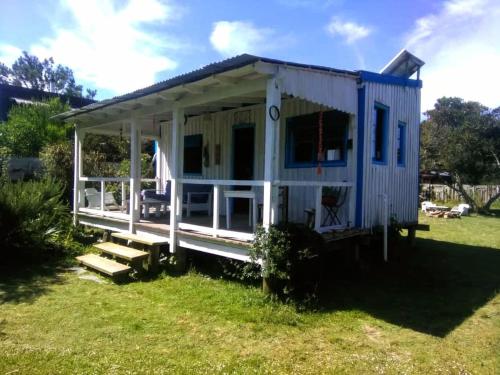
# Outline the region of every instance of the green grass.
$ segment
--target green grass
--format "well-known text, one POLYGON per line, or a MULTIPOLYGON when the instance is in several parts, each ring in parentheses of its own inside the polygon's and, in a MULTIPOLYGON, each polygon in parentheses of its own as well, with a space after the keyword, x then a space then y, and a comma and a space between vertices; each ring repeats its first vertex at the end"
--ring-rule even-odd
MULTIPOLYGON (((116 285, 112 283, 100 284, 82 279, 64 268, 40 267, 28 271, 0 272, 0 374, 6 374, 171 373, 388 373, 499 374, 500 367, 500 218, 469 217, 458 220, 421 218, 421 222, 431 223, 431 232, 418 232, 417 249, 413 251, 404 250, 388 265, 365 263, 361 270, 333 271, 332 281, 321 295, 321 304, 316 311, 308 311, 265 299, 258 288, 192 271, 182 276, 163 275, 155 280, 116 285)), ((366 250, 361 256, 367 260, 372 255, 366 250)))

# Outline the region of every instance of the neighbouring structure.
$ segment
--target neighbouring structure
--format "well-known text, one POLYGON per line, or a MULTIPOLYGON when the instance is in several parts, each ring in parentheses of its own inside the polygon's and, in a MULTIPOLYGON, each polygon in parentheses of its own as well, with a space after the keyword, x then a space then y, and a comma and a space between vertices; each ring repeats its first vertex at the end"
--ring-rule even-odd
POLYGON ((368 230, 393 218, 406 226, 417 225, 418 215, 420 91, 422 84, 418 74, 423 62, 403 50, 379 73, 364 71, 349 71, 277 60, 249 55, 241 55, 159 83, 135 92, 64 113, 57 117, 75 124, 75 148, 74 219, 80 223, 113 231, 160 239, 168 243, 172 252, 181 247, 243 260, 248 260, 247 250, 257 225, 269 226, 282 220, 307 222, 320 232, 357 228, 368 230), (115 178, 82 175, 82 143, 87 133, 119 135, 131 139, 131 165, 129 177, 115 178), (157 141, 156 179, 141 179, 140 142, 147 139, 157 141), (122 185, 115 195, 105 192, 110 183, 122 185), (143 184, 155 184, 154 191, 146 190, 143 184), (418 79, 409 79, 415 72, 418 79))
POLYGON ((80 97, 71 96, 48 92, 40 90, 6 84, 0 84, 0 122, 7 120, 8 113, 12 106, 31 104, 56 97, 58 97, 65 101, 67 101, 71 108, 79 108, 94 103, 94 100, 80 97))

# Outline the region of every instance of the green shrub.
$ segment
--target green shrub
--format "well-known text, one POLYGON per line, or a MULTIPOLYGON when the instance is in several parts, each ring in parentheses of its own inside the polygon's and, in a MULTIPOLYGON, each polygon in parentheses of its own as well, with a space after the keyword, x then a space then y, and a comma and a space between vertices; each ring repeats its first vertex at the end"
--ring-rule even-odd
POLYGON ((40 157, 45 173, 50 177, 56 179, 64 185, 64 192, 63 196, 64 200, 68 200, 70 197, 72 189, 73 177, 73 142, 66 140, 45 146, 40 153, 40 157))
POLYGON ((0 239, 0 251, 4 252, 3 256, 21 259, 25 257, 38 257, 72 250, 72 237, 74 229, 71 222, 71 217, 67 204, 63 202, 62 197, 64 192, 63 185, 54 179, 49 178, 38 181, 14 182, 4 181, 0 186, 0 231, 2 235, 0 239))
POLYGON ((269 227, 268 231, 261 227, 257 229, 255 240, 250 251, 251 262, 242 266, 239 272, 241 278, 258 278, 263 277, 268 280, 271 292, 286 298, 302 299, 314 297, 316 293, 322 274, 322 266, 325 244, 322 236, 305 225, 292 223, 284 223, 269 227), (256 266, 262 260, 263 267, 256 266))

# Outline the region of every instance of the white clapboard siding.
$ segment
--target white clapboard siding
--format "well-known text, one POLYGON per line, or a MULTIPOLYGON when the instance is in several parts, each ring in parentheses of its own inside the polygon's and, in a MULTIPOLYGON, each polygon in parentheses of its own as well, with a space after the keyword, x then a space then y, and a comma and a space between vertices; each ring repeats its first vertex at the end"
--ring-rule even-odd
MULTIPOLYGON (((232 140, 233 126, 243 123, 255 124, 255 147, 254 180, 262 180, 264 173, 264 144, 265 108, 263 104, 215 113, 208 116, 190 117, 184 129, 184 135, 203 134, 203 145, 208 145, 209 151, 209 167, 203 167, 203 176, 193 176, 193 178, 214 179, 232 179, 232 140), (215 165, 215 146, 220 143, 221 151, 220 165, 215 165)), ((318 181, 353 181, 354 172, 353 165, 353 151, 349 150, 347 167, 322 167, 322 175, 317 175, 316 168, 285 168, 285 146, 287 118, 299 115, 317 112, 322 109, 326 111, 329 108, 300 99, 288 99, 282 101, 280 125, 280 159, 279 180, 318 181)), ((314 195, 315 189, 311 187, 294 187, 289 190, 289 219, 295 221, 305 221, 305 208, 314 208, 314 195)), ((349 131, 349 137, 352 137, 353 127, 356 122, 354 116, 351 116, 349 131)), ((163 140, 167 150, 170 143, 170 130, 166 135, 163 140)), ((225 211, 225 200, 221 198, 221 212, 225 211)), ((258 196, 262 196, 262 188, 255 188, 258 196)), ((168 170, 164 170, 165 175, 169 178, 168 170)))
POLYGON ((382 194, 387 194, 389 207, 389 217, 392 216, 400 222, 411 223, 418 221, 418 174, 420 107, 420 89, 416 88, 374 83, 366 83, 365 122, 364 132, 365 138, 363 156, 364 160, 363 177, 363 221, 362 226, 368 228, 382 223, 383 207, 383 201, 382 194), (373 110, 376 101, 389 107, 389 131, 387 165, 377 165, 372 163, 372 136, 373 110), (398 167, 396 157, 396 139, 399 121, 405 122, 407 126, 406 133, 406 158, 404 167, 398 167))

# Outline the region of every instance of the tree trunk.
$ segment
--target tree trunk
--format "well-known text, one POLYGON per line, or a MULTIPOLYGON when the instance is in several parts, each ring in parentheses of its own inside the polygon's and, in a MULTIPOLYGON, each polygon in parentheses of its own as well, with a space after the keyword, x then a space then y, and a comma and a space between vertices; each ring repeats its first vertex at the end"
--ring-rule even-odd
POLYGON ((481 209, 481 210, 485 212, 489 212, 491 208, 491 206, 499 197, 500 199, 500 191, 499 191, 491 197, 483 206, 481 209))
POLYGON ((453 183, 445 183, 447 186, 459 193, 466 202, 470 206, 471 210, 472 211, 477 212, 478 208, 476 203, 472 197, 468 195, 464 188, 459 175, 455 173, 453 173, 454 177, 453 179, 458 187, 455 187, 453 183))

